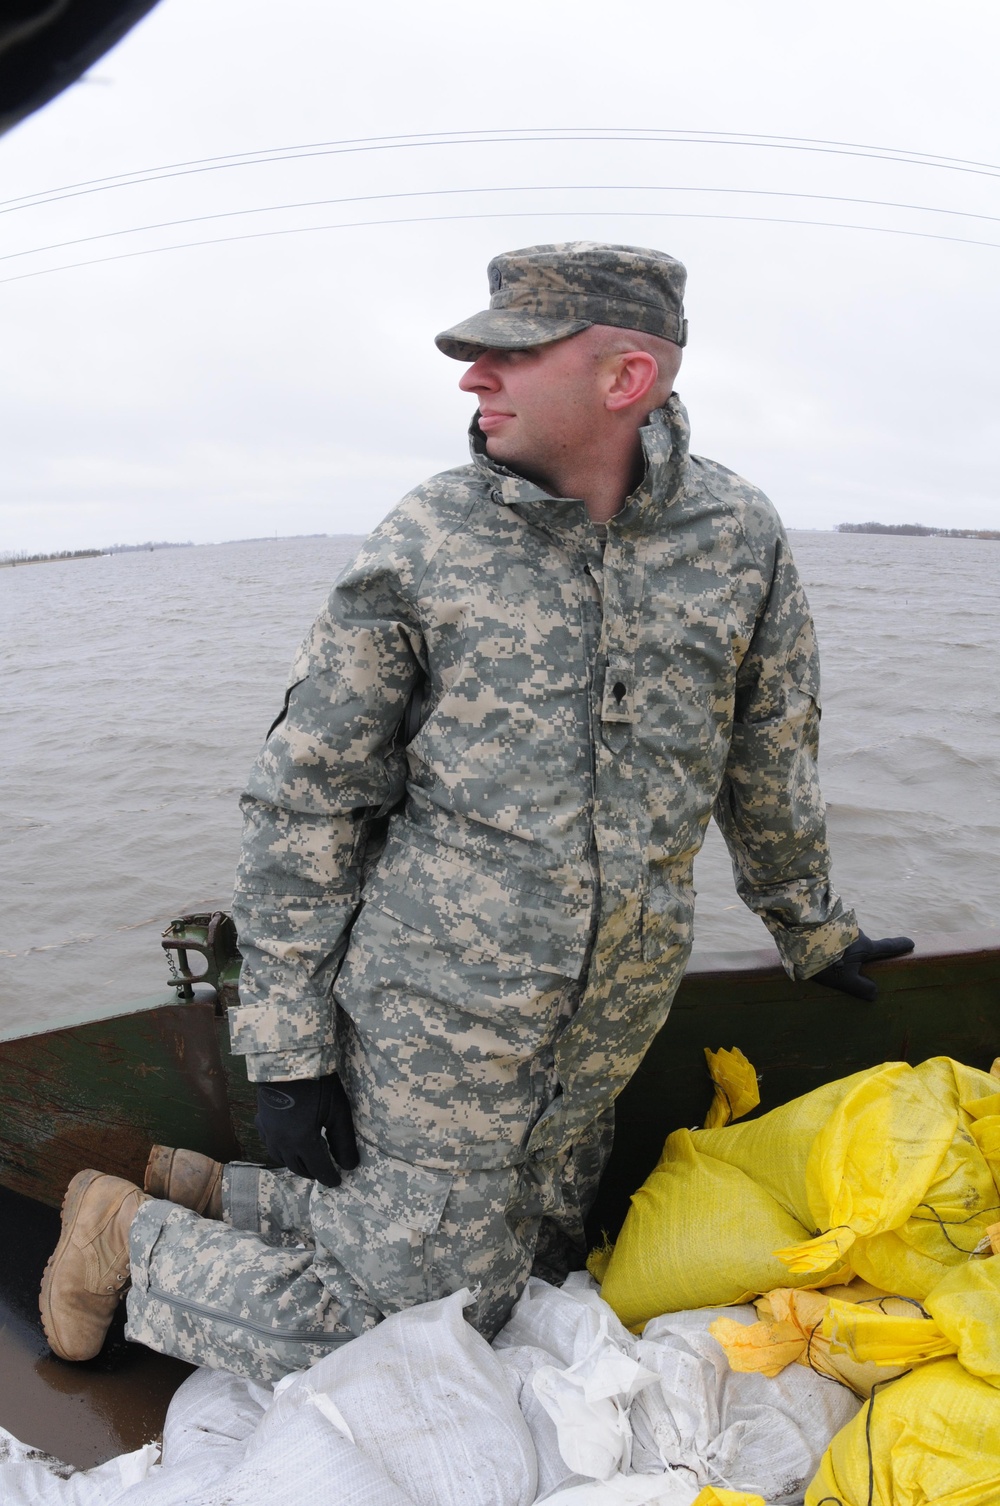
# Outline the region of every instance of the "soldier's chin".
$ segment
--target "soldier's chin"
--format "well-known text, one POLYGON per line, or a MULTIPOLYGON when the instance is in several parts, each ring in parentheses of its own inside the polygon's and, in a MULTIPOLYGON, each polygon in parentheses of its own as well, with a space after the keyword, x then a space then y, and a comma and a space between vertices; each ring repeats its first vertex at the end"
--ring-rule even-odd
POLYGON ((516 465, 529 459, 525 452, 526 448, 523 437, 519 438, 515 432, 511 432, 503 429, 496 433, 485 435, 486 451, 490 458, 505 464, 516 465))
POLYGON ((555 495, 552 486, 547 478, 544 465, 527 454, 513 442, 505 443, 497 437, 496 441, 486 440, 486 450, 489 458, 509 470, 555 495))

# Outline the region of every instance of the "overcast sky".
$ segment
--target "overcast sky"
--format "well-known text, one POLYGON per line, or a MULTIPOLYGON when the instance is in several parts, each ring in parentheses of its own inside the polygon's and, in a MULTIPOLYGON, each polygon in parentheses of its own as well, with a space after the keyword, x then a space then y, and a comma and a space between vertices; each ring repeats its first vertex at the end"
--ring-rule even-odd
POLYGON ((744 473, 770 493, 789 526, 826 528, 850 519, 1000 528, 996 354, 1000 340, 1000 112, 996 111, 1000 8, 991 0, 845 0, 806 6, 799 0, 507 0, 499 7, 448 0, 349 6, 316 0, 165 0, 78 85, 0 140, 0 552, 170 539, 201 542, 274 533, 365 532, 423 475, 465 460, 470 401, 454 387, 462 368, 435 351, 433 333, 487 304, 485 264, 495 251, 552 239, 593 238, 663 247, 688 264, 691 338, 678 386, 691 412, 694 448, 744 473), (245 160, 25 205, 53 189, 205 158, 245 160), (444 132, 450 143, 332 151, 332 142, 444 132), (974 167, 915 161, 915 153, 965 160, 974 167), (881 150, 807 150, 821 140, 881 150), (305 156, 277 150, 323 143, 305 156))

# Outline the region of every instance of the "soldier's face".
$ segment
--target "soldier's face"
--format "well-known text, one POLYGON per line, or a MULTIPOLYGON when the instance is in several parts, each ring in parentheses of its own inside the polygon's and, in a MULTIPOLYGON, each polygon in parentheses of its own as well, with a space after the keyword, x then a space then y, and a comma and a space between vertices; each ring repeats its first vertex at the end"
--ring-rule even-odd
POLYGON ((475 394, 479 402, 479 422, 490 457, 542 481, 560 470, 563 457, 579 452, 581 445, 593 443, 595 435, 607 422, 602 375, 588 332, 527 350, 486 350, 463 374, 459 383, 461 390, 475 394))

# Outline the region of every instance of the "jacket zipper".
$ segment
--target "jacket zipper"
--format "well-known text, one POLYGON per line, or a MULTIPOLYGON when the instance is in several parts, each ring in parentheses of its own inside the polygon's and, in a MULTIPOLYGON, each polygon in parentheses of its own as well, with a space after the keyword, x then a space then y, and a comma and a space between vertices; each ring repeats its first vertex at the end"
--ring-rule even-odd
POLYGON ((310 1330, 280 1329, 256 1323, 190 1300, 177 1297, 151 1285, 147 1290, 147 1295, 162 1301, 173 1307, 215 1321, 227 1323, 270 1338, 303 1342, 322 1342, 333 1346, 350 1342, 351 1337, 335 1338, 327 1330, 310 1330))

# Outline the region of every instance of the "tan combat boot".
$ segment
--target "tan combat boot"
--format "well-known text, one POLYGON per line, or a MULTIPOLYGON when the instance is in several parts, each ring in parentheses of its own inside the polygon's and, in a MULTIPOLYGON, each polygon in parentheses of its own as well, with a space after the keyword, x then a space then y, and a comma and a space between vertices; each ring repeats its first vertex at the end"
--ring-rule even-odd
POLYGON ((222 1180, 223 1164, 199 1153, 155 1144, 151 1149, 144 1177, 144 1191, 152 1197, 171 1201, 210 1219, 222 1219, 222 1180))
POLYGON ((53 1351, 64 1360, 81 1361, 93 1358, 100 1350, 119 1301, 130 1281, 129 1230, 135 1212, 148 1198, 137 1186, 123 1179, 87 1169, 72 1178, 63 1202, 61 1237, 43 1275, 39 1302, 44 1332, 53 1351))

